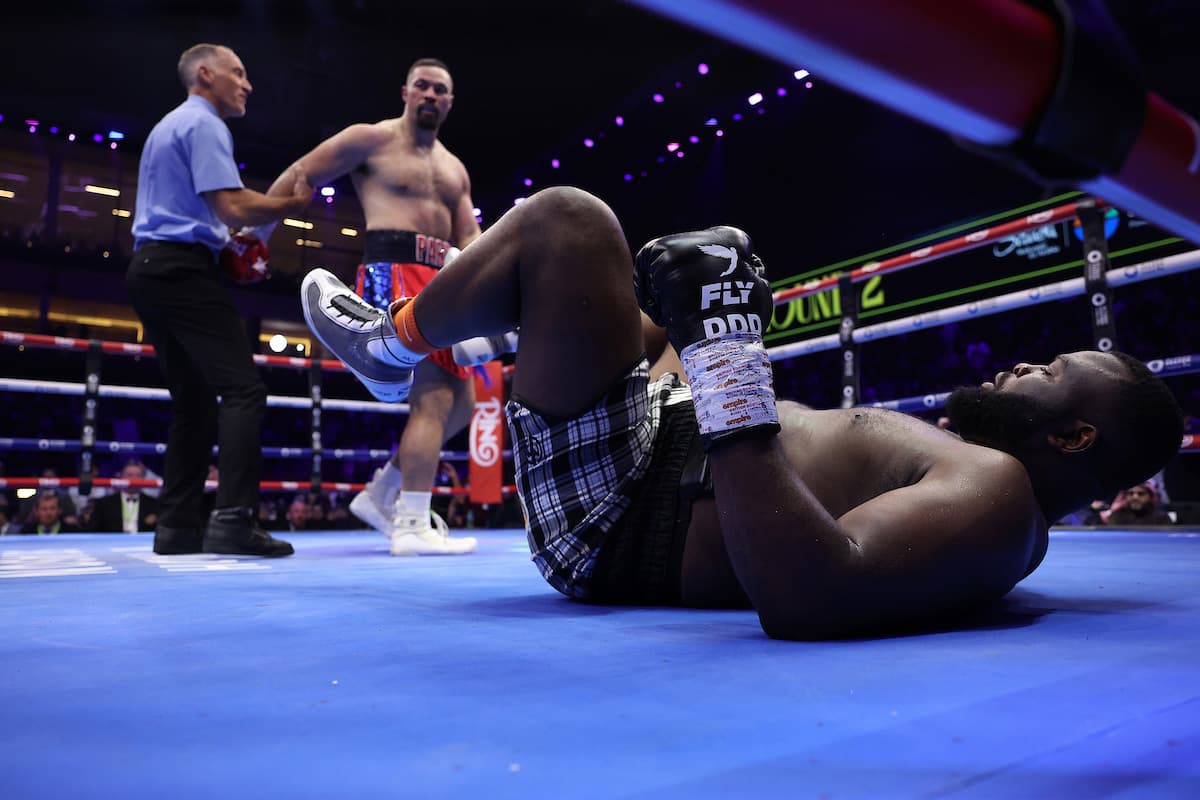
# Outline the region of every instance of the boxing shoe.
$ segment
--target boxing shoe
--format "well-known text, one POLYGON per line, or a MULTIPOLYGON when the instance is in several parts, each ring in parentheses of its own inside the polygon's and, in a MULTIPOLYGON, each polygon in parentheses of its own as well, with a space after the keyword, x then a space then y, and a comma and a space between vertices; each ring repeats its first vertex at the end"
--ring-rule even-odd
POLYGON ((373 307, 357 295, 327 270, 317 268, 306 274, 301 287, 301 301, 306 322, 317 337, 359 380, 375 398, 385 402, 401 402, 407 398, 413 381, 413 367, 425 356, 409 351, 400 344, 391 315, 373 307))
POLYGON ((668 338, 679 354, 691 387, 703 447, 708 450, 718 443, 747 433, 779 432, 770 363, 761 338, 771 318, 773 299, 761 260, 753 253, 749 236, 738 228, 719 226, 708 229, 659 237, 643 246, 635 257, 634 282, 639 305, 655 323, 666 328, 668 338))
POLYGON ((349 510, 359 519, 374 529, 390 537, 395 496, 395 491, 389 501, 387 488, 382 478, 383 468, 377 468, 372 479, 368 481, 364 489, 356 494, 349 505, 349 510))
POLYGON ((208 553, 249 555, 275 557, 291 555, 295 550, 290 543, 274 538, 257 524, 255 509, 238 507, 213 510, 204 534, 203 552, 208 553))
POLYGON ((452 346, 452 352, 455 363, 464 367, 473 367, 481 365, 509 353, 516 353, 518 345, 518 333, 514 330, 496 336, 471 338, 452 346))
POLYGON ((391 540, 390 553, 395 556, 438 555, 458 555, 473 552, 477 546, 477 539, 473 537, 452 538, 448 534, 448 527, 443 518, 435 512, 412 512, 397 503, 392 521, 390 536, 391 540))

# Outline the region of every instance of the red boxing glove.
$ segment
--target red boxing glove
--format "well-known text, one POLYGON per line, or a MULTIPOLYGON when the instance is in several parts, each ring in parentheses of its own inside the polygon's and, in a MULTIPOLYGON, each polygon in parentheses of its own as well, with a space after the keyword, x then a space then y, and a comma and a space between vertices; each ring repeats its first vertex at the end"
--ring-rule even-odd
POLYGON ((244 233, 233 233, 230 243, 220 252, 220 264, 225 273, 238 285, 247 285, 257 283, 268 277, 269 250, 266 244, 257 238, 244 233))

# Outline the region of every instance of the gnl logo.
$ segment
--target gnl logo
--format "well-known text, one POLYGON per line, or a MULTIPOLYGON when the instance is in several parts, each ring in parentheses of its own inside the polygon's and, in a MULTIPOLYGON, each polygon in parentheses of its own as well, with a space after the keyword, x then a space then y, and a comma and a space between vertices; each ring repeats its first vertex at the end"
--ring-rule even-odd
POLYGON ((478 402, 471 422, 469 434, 470 459, 480 467, 489 467, 495 465, 502 455, 501 434, 502 409, 500 399, 492 398, 478 402))

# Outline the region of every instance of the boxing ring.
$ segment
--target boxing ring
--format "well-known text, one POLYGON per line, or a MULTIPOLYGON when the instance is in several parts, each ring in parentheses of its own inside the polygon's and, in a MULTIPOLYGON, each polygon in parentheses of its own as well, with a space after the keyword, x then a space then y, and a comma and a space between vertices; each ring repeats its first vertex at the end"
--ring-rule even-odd
MULTIPOLYGON (((569 602, 547 586, 530 563, 523 530, 476 530, 480 550, 468 558, 389 558, 385 539, 368 530, 285 534, 297 549, 290 559, 153 555, 150 534, 0 537, 0 797, 97 797, 728 798, 733 797, 1192 798, 1200 792, 1200 530, 1182 526, 1156 530, 1052 528, 1046 562, 1002 601, 950 626, 916 629, 881 638, 802 643, 767 640, 753 612, 590 606, 569 602)), ((862 326, 851 303, 837 332, 770 348, 773 361, 841 348, 844 404, 860 403, 857 348, 888 337, 1068 298, 1107 310, 1108 291, 1200 267, 1197 250, 1110 269, 899 319, 862 326)), ((95 357, 150 354, 149 348, 6 332, 0 344, 85 352, 93 359, 80 382, 0 378, 0 390, 83 398, 80 438, 0 437, 0 450, 80 453, 81 478, 2 477, 0 488, 125 484, 95 475, 93 459, 105 454, 157 454, 161 443, 96 440, 94 410, 104 396, 161 401, 160 389, 101 384, 95 357)), ((263 491, 356 490, 362 485, 320 481, 322 458, 382 459, 388 452, 337 447, 323 441, 316 409, 403 414, 405 407, 329 398, 319 392, 268 401, 312 416, 312 438, 303 446, 264 449, 269 457, 311 460, 313 480, 264 482, 263 491)), ((776 293, 777 304, 837 288, 848 298, 855 282, 971 249, 1046 221, 1042 212, 776 293)), ((1164 353, 1146 363, 1166 380, 1200 371, 1200 354, 1164 353)), ((936 412, 950 387, 931 387, 926 393, 875 403, 909 413, 936 412)), ((262 356, 259 362, 316 373, 341 368, 334 363, 262 356)), ((1073 204, 1050 212, 1060 222, 1102 205, 1073 204)), ((729 5, 698 0, 687 8, 726 9, 729 5)), ((786 15, 791 5, 750 3, 786 15)), ((1187 436, 1180 450, 1195 453, 1200 445, 1187 436)), ((1094 313, 1097 343, 1108 333, 1094 313)))
MULTIPOLYGON (((0 792, 6 797, 74 796, 513 797, 565 794, 574 797, 1193 797, 1200 789, 1200 625, 1200 529, 1053 529, 1047 561, 1001 602, 951 627, 915 630, 879 639, 790 644, 764 638, 753 612, 584 606, 557 596, 531 567, 522 530, 476 530, 480 551, 468 558, 390 559, 385 539, 368 530, 286 534, 298 553, 282 560, 206 555, 161 557, 151 553, 151 534, 0 537, 0 615, 5 669, 0 682, 0 792)), ((1084 277, 1072 279, 771 348, 772 359, 850 346, 954 321, 1087 294, 1084 277)), ((962 252, 1053 219, 1068 220, 1087 204, 1069 204, 777 292, 777 303, 962 252)), ((78 383, 1 379, 0 389, 77 397, 162 399, 161 389, 104 385, 93 377, 78 383)), ((1177 274, 1200 265, 1200 250, 1106 270, 1111 288, 1177 274)), ((111 355, 152 355, 148 347, 7 333, 5 344, 111 355)), ((313 408, 403 414, 405 407, 325 397, 319 392, 268 401, 312 416, 313 408)), ((263 450, 275 458, 381 458, 386 452, 324 446, 316 423, 309 446, 263 450)), ((87 452, 86 429, 79 439, 0 438, 2 449, 87 452)), ((1200 355, 1165 355, 1148 363, 1163 378, 1200 371, 1200 355)), ((920 413, 939 409, 947 393, 938 391, 877 404, 920 413)), ((91 454, 161 453, 162 444, 92 440, 91 454)), ((338 363, 260 355, 275 368, 339 370, 338 363)), ((79 478, 0 478, 8 486, 77 485, 79 478)), ((263 491, 310 489, 304 482, 264 482, 263 491)), ((123 481, 92 476, 92 485, 121 486, 123 481)), ((356 491, 357 483, 321 486, 356 491)))

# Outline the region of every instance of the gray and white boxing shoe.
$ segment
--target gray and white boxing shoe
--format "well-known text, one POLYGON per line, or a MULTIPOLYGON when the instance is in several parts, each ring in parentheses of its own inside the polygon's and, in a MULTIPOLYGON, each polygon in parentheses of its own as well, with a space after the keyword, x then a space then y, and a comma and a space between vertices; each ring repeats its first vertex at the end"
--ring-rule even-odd
POLYGON ((360 381, 374 397, 385 402, 401 402, 407 398, 413 382, 413 367, 425 356, 412 353, 400 344, 390 314, 375 308, 359 297, 328 270, 317 268, 306 274, 301 287, 301 301, 306 322, 316 336, 360 381))

